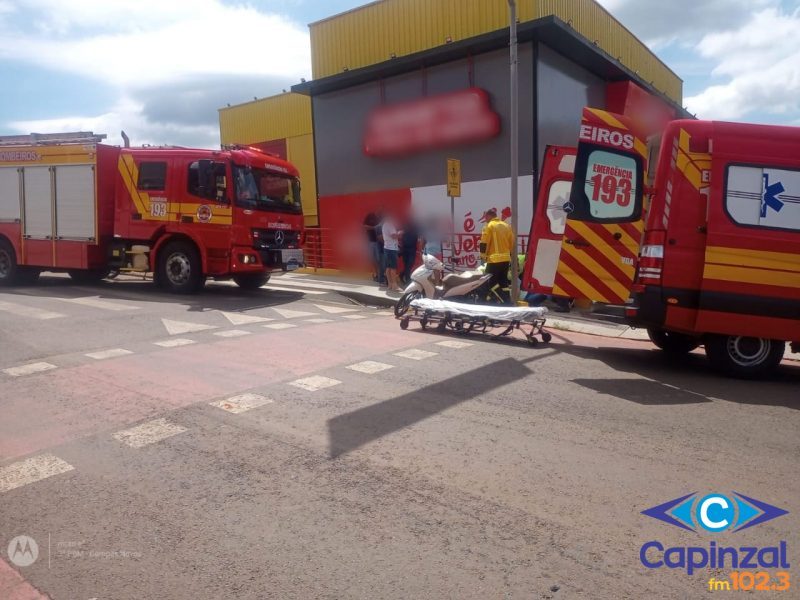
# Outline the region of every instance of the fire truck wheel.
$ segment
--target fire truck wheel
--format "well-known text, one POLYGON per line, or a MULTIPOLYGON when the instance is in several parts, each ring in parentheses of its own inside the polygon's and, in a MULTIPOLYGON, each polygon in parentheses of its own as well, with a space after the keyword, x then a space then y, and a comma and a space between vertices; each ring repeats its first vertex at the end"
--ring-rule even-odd
POLYGON ((202 273, 202 265, 198 251, 194 245, 190 242, 179 240, 168 243, 159 253, 158 260, 158 284, 169 292, 182 294, 195 293, 203 287, 205 279, 202 273))
POLYGON ((17 264, 16 257, 13 247, 5 239, 0 239, 0 286, 21 285, 30 285, 35 283, 38 279, 40 272, 38 269, 23 267, 17 264))
POLYGON ((687 354, 698 347, 701 343, 698 339, 687 335, 658 328, 648 328, 647 332, 650 339, 658 348, 671 355, 687 354))
POLYGON ((705 341, 706 353, 712 365, 726 375, 741 378, 756 378, 765 376, 778 367, 782 359, 785 349, 785 342, 761 338, 741 336, 708 335, 705 341))
POLYGON ((260 288, 268 282, 270 278, 270 274, 258 274, 256 275, 237 275, 233 276, 233 280, 240 288, 248 290, 255 290, 260 288))

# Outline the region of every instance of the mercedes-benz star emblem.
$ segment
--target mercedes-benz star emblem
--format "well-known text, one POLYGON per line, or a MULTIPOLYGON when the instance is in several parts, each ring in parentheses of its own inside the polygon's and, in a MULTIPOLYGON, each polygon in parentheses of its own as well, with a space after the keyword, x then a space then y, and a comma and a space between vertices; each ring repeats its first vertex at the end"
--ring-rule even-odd
POLYGON ((284 232, 282 231, 276 231, 274 236, 274 240, 277 246, 282 246, 284 242, 284 232))
POLYGON ((573 212, 575 208, 573 203, 571 201, 567 201, 563 206, 562 208, 565 213, 569 213, 573 212))

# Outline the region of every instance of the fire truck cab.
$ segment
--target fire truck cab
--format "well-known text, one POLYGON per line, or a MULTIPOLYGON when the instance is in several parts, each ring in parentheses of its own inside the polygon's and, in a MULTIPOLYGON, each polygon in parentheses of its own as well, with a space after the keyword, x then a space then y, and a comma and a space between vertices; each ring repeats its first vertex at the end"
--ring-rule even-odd
POLYGON ((121 148, 98 143, 103 136, 82 133, 0 139, 0 284, 33 283, 42 271, 63 271, 79 281, 101 280, 111 271, 152 272, 158 285, 172 292, 185 293, 199 291, 207 278, 232 279, 243 288, 256 288, 266 283, 273 269, 291 270, 303 264, 301 241, 303 223, 298 172, 290 163, 252 148, 232 147, 217 151, 174 147, 121 148))

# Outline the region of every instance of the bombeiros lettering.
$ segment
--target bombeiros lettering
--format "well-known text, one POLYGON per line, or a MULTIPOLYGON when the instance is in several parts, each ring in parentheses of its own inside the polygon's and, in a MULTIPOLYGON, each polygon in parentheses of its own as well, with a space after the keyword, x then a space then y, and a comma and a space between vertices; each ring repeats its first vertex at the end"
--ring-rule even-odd
POLYGON ((623 148, 629 150, 634 148, 634 137, 631 133, 624 134, 618 131, 594 126, 587 124, 582 124, 580 130, 580 139, 623 148))

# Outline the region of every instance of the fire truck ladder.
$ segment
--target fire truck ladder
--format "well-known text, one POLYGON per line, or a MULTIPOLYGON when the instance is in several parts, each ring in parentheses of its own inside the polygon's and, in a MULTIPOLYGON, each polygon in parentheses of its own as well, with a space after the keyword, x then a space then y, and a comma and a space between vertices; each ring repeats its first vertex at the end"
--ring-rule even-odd
POLYGON ((5 136, 0 136, 0 147, 13 146, 32 146, 53 145, 76 144, 96 144, 107 138, 107 134, 95 134, 92 132, 66 132, 62 133, 45 134, 33 133, 27 135, 5 136))

